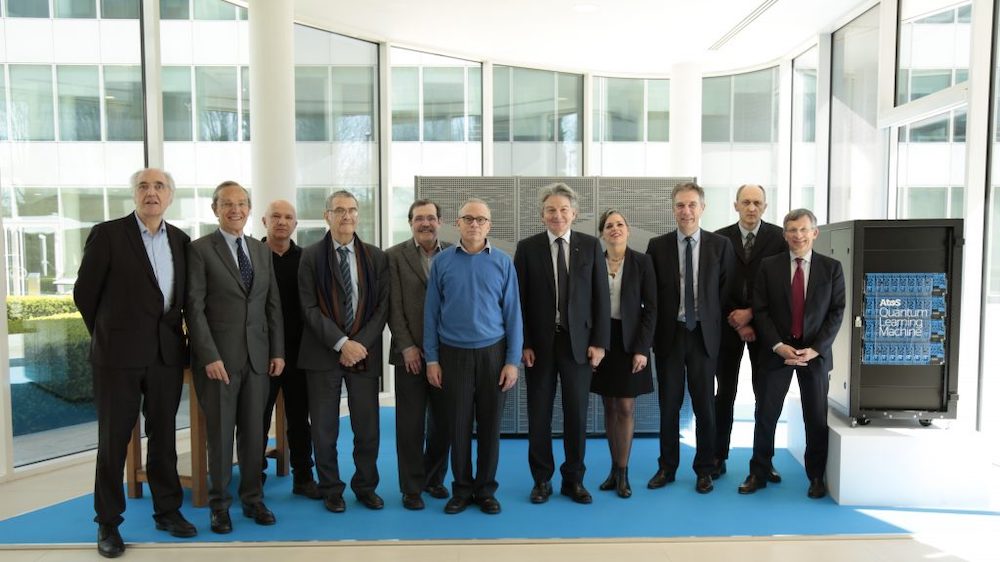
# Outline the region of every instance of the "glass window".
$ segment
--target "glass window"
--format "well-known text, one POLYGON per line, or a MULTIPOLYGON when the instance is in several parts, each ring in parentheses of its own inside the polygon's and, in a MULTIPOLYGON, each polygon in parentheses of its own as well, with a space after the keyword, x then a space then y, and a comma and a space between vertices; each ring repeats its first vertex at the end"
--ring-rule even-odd
POLYGON ((295 70, 296 122, 296 141, 329 141, 328 107, 329 101, 328 70, 326 66, 317 67, 307 66, 296 66, 295 70))
POLYGON ((513 141, 554 141, 553 116, 555 108, 555 94, 554 73, 546 71, 513 67, 511 108, 513 141))
POLYGON ((647 80, 647 117, 648 121, 647 138, 648 142, 668 142, 670 125, 670 80, 647 80))
POLYGON ((583 108, 583 76, 576 74, 558 73, 557 107, 558 111, 558 134, 557 139, 561 142, 573 143, 582 142, 583 124, 582 114, 583 108))
POLYGON ((166 20, 185 20, 190 19, 190 0, 160 0, 160 18, 166 20))
POLYGON ((702 82, 702 142, 730 142, 731 138, 730 132, 731 126, 731 96, 732 80, 730 76, 704 78, 702 82))
POLYGON ((237 111, 237 67, 195 67, 196 98, 196 113, 198 125, 198 141, 234 141, 238 140, 237 111))
POLYGON ((938 69, 936 70, 912 70, 910 73, 910 91, 909 102, 933 93, 950 87, 952 82, 952 71, 949 69, 938 69))
POLYGON ((482 138, 482 68, 478 65, 473 67, 467 67, 468 76, 467 97, 468 107, 467 111, 468 115, 468 140, 472 142, 480 142, 482 138))
POLYGON ((969 59, 971 47, 971 2, 965 1, 956 6, 954 0, 899 0, 899 21, 896 96, 896 104, 900 105, 947 88, 954 84, 951 79, 954 70, 955 84, 967 80, 969 59))
POLYGON ((144 134, 142 87, 141 78, 141 70, 139 66, 104 66, 105 95, 105 113, 107 121, 107 141, 142 141, 144 134))
POLYGON ((817 207, 816 180, 816 110, 818 47, 813 47, 793 60, 792 106, 792 124, 791 193, 791 208, 809 208, 819 215, 823 215, 817 207))
POLYGON ((58 199, 57 190, 47 187, 15 187, 15 195, 18 217, 30 217, 53 216, 58 215, 58 199))
POLYGON ((101 17, 109 19, 138 19, 140 13, 139 6, 140 0, 101 0, 101 17))
POLYGON ((733 76, 733 142, 774 142, 777 138, 777 121, 778 79, 777 67, 733 76))
POLYGON ((494 141, 505 142, 511 141, 511 80, 512 68, 503 66, 494 66, 493 89, 493 98, 494 106, 493 110, 494 124, 494 141))
POLYGON ((951 111, 947 111, 901 128, 900 140, 898 144, 897 183, 899 202, 897 206, 899 218, 960 218, 964 216, 964 195, 965 173, 964 126, 966 107, 951 111), (963 130, 961 139, 949 139, 949 134, 956 126, 961 116, 963 130), (909 143, 905 140, 904 130, 908 130, 909 143))
POLYGON ((392 141, 420 141, 419 120, 419 67, 393 67, 392 72, 392 141))
POLYGON ((7 17, 24 17, 49 18, 49 4, 47 0, 6 0, 7 17))
POLYGON ((179 67, 165 66, 162 69, 161 81, 163 104, 164 141, 193 141, 193 119, 191 73, 190 67, 184 66, 179 67))
POLYGON ((57 77, 60 141, 100 141, 101 131, 98 70, 96 66, 57 66, 57 77))
POLYGON ((194 19, 199 20, 235 20, 237 16, 235 6, 223 0, 194 0, 194 19))
POLYGON ((0 141, 8 140, 7 121, 7 112, 6 79, 5 65, 0 64, 0 141))
POLYGON ((10 111, 11 122, 10 139, 15 140, 28 140, 49 141, 54 140, 54 125, 52 67, 47 65, 9 65, 10 81, 10 111))
POLYGON ((374 67, 358 67, 336 66, 331 68, 332 82, 332 141, 377 141, 375 117, 375 95, 376 91, 374 67))
POLYGON ((83 222, 96 223, 105 220, 103 189, 99 188, 60 188, 61 197, 62 213, 67 216, 72 216, 83 222))
POLYGON ((423 67, 423 83, 424 141, 463 141, 465 137, 465 73, 463 67, 423 67))
POLYGON ((640 79, 606 78, 604 82, 606 87, 605 106, 604 141, 621 141, 638 142, 644 140, 644 81, 640 79))
POLYGON ((908 126, 910 142, 949 142, 949 115, 937 116, 922 120, 908 126))
POLYGON ((96 4, 96 0, 55 0, 54 8, 56 18, 96 18, 97 14, 96 4))
POLYGON ((244 141, 250 141, 250 115, 249 94, 250 90, 249 83, 249 75, 250 71, 248 66, 240 66, 241 93, 241 139, 244 141))

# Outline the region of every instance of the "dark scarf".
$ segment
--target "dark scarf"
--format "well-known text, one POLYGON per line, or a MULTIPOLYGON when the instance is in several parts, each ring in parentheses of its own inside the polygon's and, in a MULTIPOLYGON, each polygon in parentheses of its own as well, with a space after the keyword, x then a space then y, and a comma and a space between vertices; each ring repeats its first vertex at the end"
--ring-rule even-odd
MULTIPOLYGON (((355 335, 373 316, 375 308, 376 289, 375 269, 371 258, 364 244, 356 234, 354 240, 354 253, 357 265, 359 298, 353 325, 344 329, 348 337, 355 335)), ((333 256, 334 248, 331 234, 329 230, 323 239, 322 266, 316 269, 316 284, 321 312, 325 316, 332 319, 338 326, 343 326, 342 313, 338 296, 338 284, 335 278, 340 275, 338 266, 333 256)))

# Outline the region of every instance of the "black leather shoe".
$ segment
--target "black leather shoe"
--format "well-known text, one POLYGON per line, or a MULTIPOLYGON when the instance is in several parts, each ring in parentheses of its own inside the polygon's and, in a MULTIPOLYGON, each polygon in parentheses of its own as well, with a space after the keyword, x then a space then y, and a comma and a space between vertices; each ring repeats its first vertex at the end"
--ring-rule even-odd
POLYGON ((243 506, 243 515, 248 518, 252 518, 256 524, 265 526, 274 525, 276 522, 276 516, 265 506, 263 502, 259 502, 257 503, 243 506))
POLYGON ((425 487, 425 491, 432 497, 436 499, 444 499, 449 498, 450 494, 447 488, 441 484, 433 484, 425 487))
POLYGON ((166 514, 154 517, 156 529, 168 531, 172 536, 182 538, 189 538, 197 535, 197 531, 196 527, 184 518, 179 511, 174 511, 166 514))
POLYGON ((472 503, 470 498, 464 498, 453 496, 446 504, 444 508, 444 513, 449 514, 455 514, 460 513, 463 511, 472 503))
POLYGON ((219 534, 229 534, 232 530, 232 524, 228 509, 221 509, 219 510, 212 510, 210 518, 211 523, 210 526, 212 532, 219 534))
POLYGON ((99 524, 98 533, 98 541, 97 545, 99 554, 104 557, 109 558, 115 558, 120 556, 124 553, 125 547, 123 540, 118 529, 118 525, 108 524, 99 524))
POLYGON ((574 502, 582 504, 588 504, 592 503, 592 496, 581 483, 564 483, 561 486, 560 494, 570 497, 574 502))
POLYGON ((712 491, 714 487, 710 474, 706 474, 704 475, 700 475, 697 477, 695 489, 700 494, 706 494, 712 491))
POLYGON ((779 483, 782 481, 782 477, 780 473, 776 470, 772 466, 769 471, 767 475, 767 481, 771 483, 779 483))
POLYGON ((627 498, 631 497, 632 493, 628 478, 628 467, 616 468, 616 487, 617 495, 622 498, 627 498))
POLYGON ((339 495, 330 495, 323 499, 324 507, 329 511, 335 513, 343 513, 346 509, 346 504, 343 498, 343 496, 338 494, 339 495))
POLYGON ((357 500, 367 508, 373 510, 381 510, 384 506, 384 501, 378 494, 373 491, 369 492, 357 494, 357 500))
POLYGON ((824 482, 823 478, 811 478, 807 494, 809 498, 818 499, 825 497, 827 493, 827 489, 824 482))
POLYGON ((490 514, 499 514, 501 510, 501 506, 498 500, 492 496, 486 496, 488 497, 476 498, 475 500, 483 513, 490 514))
POLYGON ((530 501, 534 504, 541 504, 547 502, 552 493, 551 483, 547 481, 544 482, 536 482, 530 493, 530 501))
POLYGON ((425 508, 425 505, 420 494, 403 494, 402 499, 402 504, 405 509, 410 510, 421 510, 425 508))
POLYGON ((310 480, 293 483, 292 494, 303 496, 307 498, 316 500, 323 499, 323 495, 319 490, 315 481, 310 480))
POLYGON ((752 494, 758 490, 766 487, 768 482, 764 479, 754 474, 750 474, 738 488, 738 493, 743 495, 752 494))
POLYGON ((656 489, 661 488, 675 481, 675 472, 668 472, 666 469, 660 468, 647 483, 647 488, 652 489, 656 489))
POLYGON ((616 467, 612 466, 611 470, 608 476, 599 486, 599 490, 604 491, 608 491, 616 489, 617 485, 616 474, 617 476, 617 471, 616 467))
POLYGON ((723 458, 716 461, 716 464, 711 473, 711 478, 714 480, 718 479, 727 472, 726 462, 723 458))

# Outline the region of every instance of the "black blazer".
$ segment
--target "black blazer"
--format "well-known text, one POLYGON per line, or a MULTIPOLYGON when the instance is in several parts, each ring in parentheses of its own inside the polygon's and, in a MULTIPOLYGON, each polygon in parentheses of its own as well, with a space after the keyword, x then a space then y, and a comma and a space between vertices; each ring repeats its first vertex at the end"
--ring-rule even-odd
POLYGON ((649 256, 635 251, 627 247, 623 263, 620 303, 624 350, 631 354, 640 353, 649 357, 655 331, 657 310, 656 281, 653 264, 649 256))
MULTIPOLYGON (((607 287, 607 268, 601 245, 597 238, 577 231, 571 231, 569 247, 569 293, 567 322, 574 359, 580 364, 587 362, 587 346, 593 346, 607 349, 610 344, 610 296, 607 287)), ((548 349, 552 348, 555 331, 556 295, 552 255, 547 230, 518 242, 514 258, 518 278, 523 319, 524 349, 548 349)))
MULTIPOLYGON (((845 306, 845 290, 844 277, 841 264, 836 260, 813 251, 809 277, 806 289, 802 345, 813 349, 820 354, 810 362, 810 367, 821 373, 829 373, 833 367, 832 345, 842 322, 845 306)), ((786 253, 764 259, 755 284, 753 304, 757 338, 761 345, 761 364, 767 368, 777 368, 783 364, 782 358, 771 350, 778 342, 790 342, 791 324, 791 273, 790 254, 786 253)))
POLYGON ((743 250, 744 241, 737 222, 715 232, 728 238, 733 248, 735 254, 732 284, 732 307, 738 309, 751 308, 754 291, 754 283, 761 263, 764 258, 781 253, 788 253, 788 247, 781 227, 761 221, 749 261, 745 257, 743 250))
MULTIPOLYGON (((729 300, 734 256, 732 245, 725 237, 702 229, 699 245, 698 287, 697 304, 704 344, 709 357, 717 357, 721 338, 722 318, 733 309, 729 300)), ((646 253, 652 258, 657 282, 657 327, 654 339, 654 349, 661 357, 669 352, 677 325, 677 318, 680 306, 680 270, 677 244, 678 234, 676 230, 667 234, 655 237, 650 240, 646 253)))
MULTIPOLYGON (((343 337, 347 335, 336 322, 322 313, 316 281, 317 271, 325 262, 324 252, 332 246, 326 241, 330 236, 329 231, 323 239, 303 249, 299 270, 298 288, 303 315, 304 327, 298 365, 300 369, 327 371, 335 368, 339 363, 340 353, 334 350, 334 345, 343 337)), ((382 373, 382 336, 388 316, 390 286, 388 261, 383 252, 375 246, 362 242, 356 238, 354 244, 364 244, 364 248, 370 257, 373 265, 374 308, 368 322, 351 338, 363 345, 368 350, 367 371, 357 374, 380 377, 382 373)), ((342 301, 345 297, 342 281, 339 275, 331 271, 326 273, 336 279, 336 297, 342 301)), ((359 296, 359 302, 367 297, 362 292, 359 296)))
POLYGON ((90 359, 94 365, 121 368, 137 368, 149 366, 158 358, 166 365, 183 366, 188 360, 182 326, 182 310, 186 296, 186 247, 190 241, 189 235, 167 223, 167 236, 172 255, 174 274, 173 298, 170 310, 163 311, 163 297, 144 247, 135 214, 131 213, 125 217, 93 226, 86 242, 73 294, 75 302, 91 335, 90 359))

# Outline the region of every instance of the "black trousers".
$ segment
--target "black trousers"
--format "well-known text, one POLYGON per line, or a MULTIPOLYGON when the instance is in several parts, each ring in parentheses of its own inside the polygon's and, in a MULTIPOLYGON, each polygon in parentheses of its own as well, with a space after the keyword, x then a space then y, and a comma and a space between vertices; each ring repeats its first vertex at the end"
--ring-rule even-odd
POLYGON ((123 521, 122 514, 125 510, 125 495, 122 482, 128 444, 141 407, 145 420, 145 431, 147 438, 146 472, 153 501, 154 516, 166 514, 179 509, 184 498, 177 470, 176 437, 176 419, 183 383, 183 372, 181 366, 168 366, 158 362, 146 368, 121 369, 93 365, 95 403, 98 421, 98 446, 94 492, 95 522, 118 525, 123 521))
POLYGON ((400 492, 404 494, 417 494, 430 485, 442 485, 447 471, 450 437, 446 396, 443 391, 427 383, 425 367, 415 374, 408 373, 404 365, 397 365, 395 369, 396 419, 396 444, 400 492))
MULTIPOLYGON (((265 406, 263 422, 265 452, 271 425, 272 415, 279 390, 283 392, 290 462, 294 480, 298 482, 311 481, 313 477, 312 442, 309 410, 307 377, 304 372, 287 364, 281 376, 270 378, 269 394, 265 406)), ((262 467, 266 469, 267 462, 265 457, 262 467)))
POLYGON ((716 424, 715 457, 719 460, 728 460, 732 428, 734 421, 734 404, 737 396, 740 367, 745 348, 749 349, 752 371, 751 381, 756 404, 760 403, 763 390, 763 382, 758 367, 758 359, 759 346, 757 342, 743 342, 736 331, 724 323, 723 326, 716 372, 715 417, 716 424))
POLYGON ((448 401, 448 413, 451 441, 451 465, 453 478, 452 493, 455 498, 493 497, 498 487, 496 476, 499 459, 499 444, 500 426, 506 394, 500 390, 499 380, 506 352, 506 339, 484 348, 472 349, 457 348, 441 344, 439 351, 439 361, 442 372, 442 389, 448 401), (472 443, 473 421, 476 427, 477 454, 475 475, 472 466, 472 443))
POLYGON ((670 473, 676 472, 679 464, 680 450, 680 430, 679 426, 680 410, 683 401, 686 383, 696 421, 696 452, 693 464, 694 473, 701 476, 710 474, 715 464, 714 450, 715 430, 714 403, 714 375, 717 361, 709 356, 705 348, 700 322, 694 331, 688 331, 682 323, 678 323, 671 346, 668 350, 656 350, 656 370, 660 416, 660 448, 659 467, 670 473))
POLYGON ((260 476, 263 456, 263 440, 261 420, 269 386, 269 375, 255 372, 248 360, 241 371, 228 370, 230 381, 228 385, 216 380, 208 379, 204 373, 195 374, 195 381, 199 396, 199 401, 206 423, 209 481, 208 499, 211 510, 228 509, 233 502, 229 487, 232 476, 232 463, 235 433, 236 449, 240 473, 239 496, 242 504, 249 505, 262 501, 262 489, 260 476))
POLYGON ((590 387, 593 372, 589 363, 578 364, 573 357, 569 333, 562 331, 555 335, 552 349, 535 348, 535 362, 533 367, 526 369, 527 396, 529 435, 529 466, 535 482, 548 482, 554 474, 554 461, 552 449, 552 420, 556 386, 560 385, 564 423, 563 440, 565 461, 560 468, 563 483, 582 483, 586 469, 584 461, 586 444, 586 426, 590 387))
POLYGON ((782 366, 767 370, 764 375, 767 382, 763 401, 758 403, 755 419, 753 454, 750 463, 750 472, 764 478, 770 468, 774 452, 775 431, 790 384, 791 378, 794 370, 799 386, 803 418, 805 427, 806 446, 804 460, 807 476, 811 479, 824 477, 828 453, 827 397, 829 386, 828 373, 820 373, 809 367, 782 366))
POLYGON ((319 489, 326 496, 342 496, 346 484, 340 479, 337 445, 339 435, 341 388, 346 383, 351 428, 354 434, 353 453, 355 472, 351 480, 351 488, 357 495, 375 491, 379 481, 377 462, 379 443, 379 406, 378 401, 379 377, 369 373, 348 373, 338 365, 329 370, 318 371, 306 370, 309 390, 309 407, 312 423, 312 433, 319 489))

